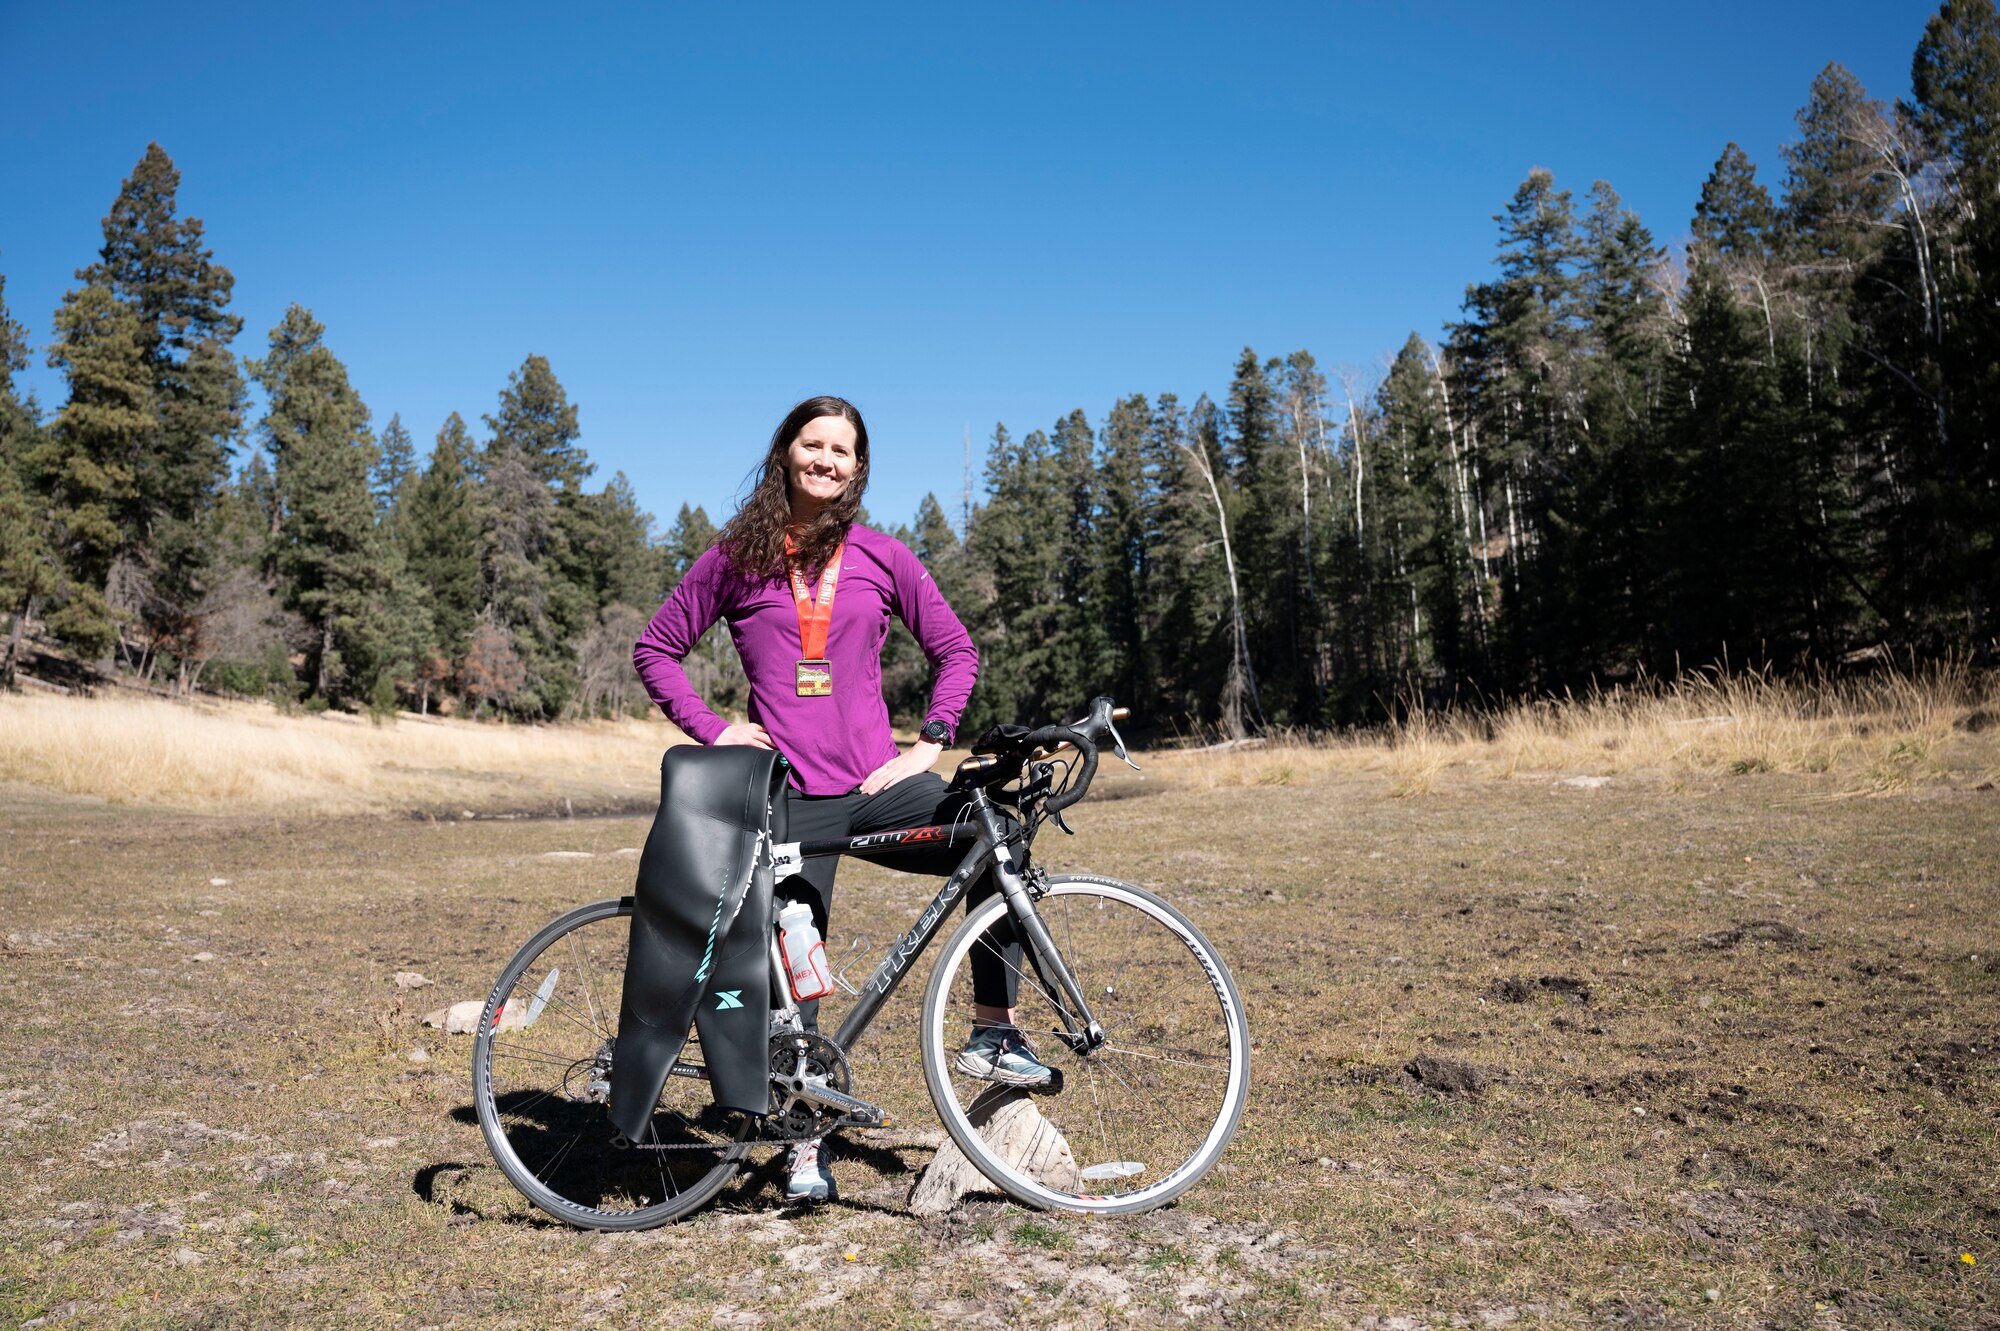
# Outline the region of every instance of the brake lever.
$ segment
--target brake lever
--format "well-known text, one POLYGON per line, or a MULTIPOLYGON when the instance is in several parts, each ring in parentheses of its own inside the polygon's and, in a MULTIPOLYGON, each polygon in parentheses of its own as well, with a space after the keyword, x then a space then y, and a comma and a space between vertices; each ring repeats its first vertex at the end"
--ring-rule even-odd
POLYGON ((1048 815, 1055 825, 1067 835, 1074 836, 1074 831, 1066 822, 1060 810, 1048 815))
POLYGON ((1142 770, 1129 756, 1122 738, 1113 722, 1107 719, 1104 726, 1110 737, 1115 755, 1134 771, 1142 770))

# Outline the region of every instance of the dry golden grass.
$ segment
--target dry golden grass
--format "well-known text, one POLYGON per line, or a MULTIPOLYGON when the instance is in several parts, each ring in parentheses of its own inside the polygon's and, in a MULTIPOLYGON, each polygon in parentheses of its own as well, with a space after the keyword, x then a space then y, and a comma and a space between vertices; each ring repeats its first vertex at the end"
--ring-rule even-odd
POLYGON ((1912 673, 1894 672, 1863 678, 1801 682, 1758 673, 1697 676, 1492 711, 1468 707, 1439 715, 1419 712, 1387 729, 1330 740, 1282 739, 1259 747, 1157 754, 1162 773, 1195 788, 1292 785, 1337 772, 1381 772, 1397 797, 1435 793, 1455 781, 1518 777, 1619 776, 1643 772, 1672 784, 1720 775, 1765 772, 1832 775, 1838 794, 1875 794, 1946 780, 1954 770, 1983 781, 1995 777, 1990 745, 1965 744, 1969 735, 2000 726, 2000 680, 1955 663, 1912 673))
MULTIPOLYGON (((1918 672, 1802 683, 1754 673, 1698 677, 1498 710, 1462 709, 1440 715, 1415 714, 1392 728, 1332 739, 1280 738, 1259 746, 1216 751, 1156 750, 1146 766, 1170 785, 1194 789, 1306 786, 1340 774, 1382 774, 1395 797, 1426 795, 1476 782, 1516 778, 1643 777, 1672 787, 1732 774, 1776 772, 1827 776, 1822 795, 1866 795, 1914 788, 1961 776, 1976 784, 2000 775, 1990 738, 2000 731, 2000 679, 1950 664, 1918 672)), ((409 717, 381 727, 347 715, 281 716, 263 704, 178 703, 149 698, 82 698, 0 695, 0 781, 124 804, 213 812, 352 813, 650 809, 659 753, 684 737, 662 720, 535 727, 409 717)))
POLYGON ((319 814, 513 809, 559 810, 643 807, 655 791, 661 750, 684 737, 665 721, 594 722, 557 728, 411 718, 378 726, 347 715, 284 716, 261 704, 204 702, 192 705, 151 698, 83 698, 0 695, 0 780, 109 802, 213 812, 276 811, 319 814))

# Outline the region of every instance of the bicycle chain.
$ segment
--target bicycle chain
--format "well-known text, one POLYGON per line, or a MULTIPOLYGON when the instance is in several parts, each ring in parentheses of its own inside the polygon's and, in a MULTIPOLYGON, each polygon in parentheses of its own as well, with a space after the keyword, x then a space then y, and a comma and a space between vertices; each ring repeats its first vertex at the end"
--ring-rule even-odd
POLYGON ((653 1152, 696 1151, 722 1152, 736 1146, 789 1145, 801 1141, 814 1140, 831 1132, 855 1126, 874 1126, 858 1118, 844 1117, 825 1121, 809 1132, 801 1134, 790 1134, 766 1121, 766 1131, 744 1140, 712 1144, 691 1144, 629 1143, 622 1149, 653 1152))
MULTIPOLYGON (((795 1109, 763 1117, 760 1133, 746 1140, 717 1143, 628 1143, 625 1149, 656 1152, 693 1151, 721 1152, 740 1145, 787 1145, 816 1139, 832 1131, 855 1126, 873 1126, 862 1119, 847 1115, 836 1118, 816 1117, 787 1128, 783 1119, 795 1109)), ((816 1033, 802 1033, 785 1030, 770 1036, 770 1057, 775 1061, 781 1056, 796 1058, 801 1051, 800 1042, 824 1068, 829 1085, 845 1094, 850 1087, 850 1072, 845 1055, 834 1042, 816 1033)))

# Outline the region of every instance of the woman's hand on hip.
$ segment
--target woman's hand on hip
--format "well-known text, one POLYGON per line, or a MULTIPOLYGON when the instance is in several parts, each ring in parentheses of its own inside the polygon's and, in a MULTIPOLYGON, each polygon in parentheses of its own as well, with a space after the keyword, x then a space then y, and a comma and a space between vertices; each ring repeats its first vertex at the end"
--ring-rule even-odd
POLYGON ((930 770, 943 751, 941 746, 921 739, 908 750, 871 772, 864 780, 859 789, 863 795, 872 795, 910 777, 930 770))
POLYGON ((733 745, 745 746, 775 751, 775 746, 762 725, 752 722, 729 724, 713 741, 714 746, 733 745))

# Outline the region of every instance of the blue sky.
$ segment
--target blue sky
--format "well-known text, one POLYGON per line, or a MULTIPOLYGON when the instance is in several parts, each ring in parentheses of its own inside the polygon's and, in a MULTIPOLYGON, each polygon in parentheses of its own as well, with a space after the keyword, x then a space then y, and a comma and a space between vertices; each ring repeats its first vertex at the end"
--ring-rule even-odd
POLYGON ((881 522, 908 520, 926 489, 957 513, 965 427, 977 462, 996 419, 1020 434, 1081 406, 1096 420, 1125 393, 1221 394, 1242 346, 1368 371, 1414 330, 1435 338, 1494 254, 1494 214, 1537 164, 1581 197, 1607 178, 1665 242, 1682 238, 1701 182, 1726 141, 1740 141, 1775 189, 1793 117, 1818 69, 1839 59, 1879 98, 1907 95, 1910 58, 1932 3, 1686 3, 1648 11, 1610 4, 821 6, 213 5, 40 5, 0 0, 0 265, 8 307, 39 345, 28 382, 51 409, 63 392, 38 352, 61 294, 100 244, 99 220, 150 138, 160 141, 183 172, 181 199, 235 275, 241 354, 257 354, 288 302, 312 308, 380 424, 398 411, 425 450, 449 410, 477 421, 526 354, 546 354, 573 398, 600 481, 621 468, 663 524, 687 500, 723 518, 775 422, 799 396, 838 391, 867 412, 875 451, 869 507, 881 522))

